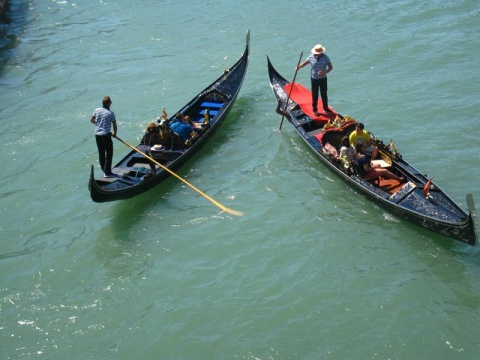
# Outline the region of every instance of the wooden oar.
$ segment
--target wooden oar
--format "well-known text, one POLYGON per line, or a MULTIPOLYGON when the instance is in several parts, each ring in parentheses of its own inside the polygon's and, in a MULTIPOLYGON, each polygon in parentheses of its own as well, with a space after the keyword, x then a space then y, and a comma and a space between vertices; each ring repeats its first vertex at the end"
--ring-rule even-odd
MULTIPOLYGON (((299 70, 298 67, 300 64, 301 60, 303 56, 303 51, 302 51, 299 58, 293 80, 291 83, 291 87, 289 92, 284 110, 285 111, 287 111, 288 105, 293 88, 298 71, 299 70)), ((281 130, 283 122, 284 116, 283 114, 282 117, 279 129, 281 130)))
POLYGON ((243 213, 238 211, 233 210, 226 207, 207 195, 197 188, 184 179, 168 168, 158 162, 143 152, 129 144, 117 136, 114 137, 124 144, 140 154, 160 167, 164 170, 168 172, 175 177, 197 192, 215 205, 219 208, 228 213, 234 215, 242 217, 243 213))

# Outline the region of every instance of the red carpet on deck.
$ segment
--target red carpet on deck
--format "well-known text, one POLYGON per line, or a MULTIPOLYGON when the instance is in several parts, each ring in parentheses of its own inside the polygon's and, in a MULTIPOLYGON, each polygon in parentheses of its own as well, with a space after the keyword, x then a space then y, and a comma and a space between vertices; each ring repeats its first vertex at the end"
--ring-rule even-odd
MULTIPOLYGON (((306 115, 315 120, 323 122, 327 122, 331 119, 335 118, 337 114, 333 108, 329 106, 330 110, 334 113, 329 115, 322 113, 323 109, 323 104, 321 99, 318 99, 317 108, 320 113, 320 116, 316 116, 313 112, 312 105, 312 98, 311 91, 302 85, 295 82, 292 91, 290 95, 291 100, 298 104, 306 115)), ((284 88, 288 95, 292 87, 290 82, 284 88)))

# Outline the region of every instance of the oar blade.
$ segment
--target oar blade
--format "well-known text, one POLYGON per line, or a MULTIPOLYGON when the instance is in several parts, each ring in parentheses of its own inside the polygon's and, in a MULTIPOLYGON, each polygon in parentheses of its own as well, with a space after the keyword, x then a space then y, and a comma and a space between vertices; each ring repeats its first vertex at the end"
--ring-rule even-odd
POLYGON ((163 169, 198 193, 215 205, 224 211, 230 214, 237 216, 243 216, 243 213, 238 211, 233 210, 226 207, 207 195, 183 178, 177 174, 167 167, 158 162, 154 159, 138 149, 117 136, 113 136, 118 140, 133 150, 137 152, 163 169))
POLYGON ((234 210, 229 208, 224 208, 226 209, 222 209, 226 212, 232 215, 240 217, 244 215, 244 213, 239 211, 234 210))

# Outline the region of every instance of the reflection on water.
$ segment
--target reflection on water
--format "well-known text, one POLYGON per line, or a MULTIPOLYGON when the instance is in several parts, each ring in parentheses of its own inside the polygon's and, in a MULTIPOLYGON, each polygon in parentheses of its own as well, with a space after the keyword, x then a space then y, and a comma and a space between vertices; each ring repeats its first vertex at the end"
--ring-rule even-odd
POLYGON ((18 1, 9 1, 6 7, 0 13, 0 76, 2 75, 4 67, 7 63, 15 54, 15 49, 21 42, 21 36, 28 21, 28 13, 29 7, 28 2, 18 1))

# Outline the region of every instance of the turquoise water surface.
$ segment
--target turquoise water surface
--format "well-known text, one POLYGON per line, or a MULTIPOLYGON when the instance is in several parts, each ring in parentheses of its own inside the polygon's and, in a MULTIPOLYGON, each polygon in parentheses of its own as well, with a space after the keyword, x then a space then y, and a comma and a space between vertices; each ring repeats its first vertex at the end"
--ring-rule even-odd
MULTIPOLYGON (((301 51, 306 56, 315 43, 324 44, 335 68, 329 75, 329 103, 342 114, 353 116, 383 140, 392 138, 405 159, 429 176, 465 209, 465 194, 471 192, 480 205, 479 115, 478 84, 480 9, 478 2, 465 0, 452 2, 403 0, 386 2, 364 0, 276 2, 272 1, 87 1, 12 1, 1 27, 0 82, 1 205, 0 210, 0 359, 475 359, 479 353, 480 251, 395 218, 347 186, 318 162, 287 122, 280 125, 268 79, 266 53, 283 76, 292 79, 301 51), (159 115, 163 107, 173 114, 241 56, 248 28, 251 32, 250 64, 244 85, 230 115, 212 140, 179 171, 180 175, 223 205, 245 213, 241 218, 226 214, 174 178, 131 200, 100 204, 91 202, 87 187, 90 163, 99 171, 90 115, 105 95, 111 95, 119 127, 118 136, 130 143, 138 142, 147 123, 159 115)), ((130 149, 115 141, 115 162, 130 149)), ((300 71, 296 79, 308 87, 309 71, 300 71)))

